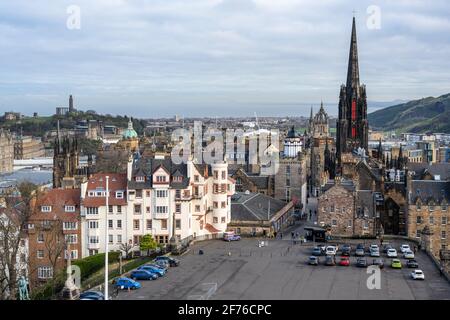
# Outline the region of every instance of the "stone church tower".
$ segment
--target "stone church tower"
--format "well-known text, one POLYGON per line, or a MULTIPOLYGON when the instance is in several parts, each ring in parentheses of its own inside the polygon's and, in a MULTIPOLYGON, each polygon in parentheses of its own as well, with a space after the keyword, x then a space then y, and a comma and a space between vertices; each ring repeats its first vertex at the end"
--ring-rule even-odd
POLYGON ((336 146, 337 151, 338 171, 340 172, 343 154, 350 153, 354 150, 359 148, 363 148, 368 152, 368 131, 367 108, 366 88, 364 84, 360 86, 358 57, 355 18, 353 17, 351 40, 348 66, 347 81, 346 85, 342 85, 340 90, 339 107, 339 118, 337 124, 337 141, 336 146))

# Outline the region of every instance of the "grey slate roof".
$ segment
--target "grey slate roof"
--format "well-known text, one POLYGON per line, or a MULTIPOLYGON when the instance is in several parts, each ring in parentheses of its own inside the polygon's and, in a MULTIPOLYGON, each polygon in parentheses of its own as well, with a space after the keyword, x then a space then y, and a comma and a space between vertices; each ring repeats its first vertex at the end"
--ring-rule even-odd
POLYGON ((437 163, 430 165, 426 163, 408 163, 407 165, 409 172, 414 172, 415 174, 413 175, 414 179, 421 179, 428 171, 432 176, 439 175, 441 180, 450 180, 450 163, 437 163))
POLYGON ((248 179, 259 189, 266 189, 268 188, 269 180, 269 176, 251 175, 247 174, 248 179))
POLYGON ((428 204, 432 200, 437 204, 450 203, 450 181, 423 180, 411 180, 411 187, 409 199, 409 203, 416 203, 419 198, 422 203, 428 204))
MULTIPOLYGON (((355 186, 352 180, 342 180, 340 183, 342 187, 351 192, 355 191, 355 186)), ((329 180, 322 189, 323 193, 327 191, 335 185, 335 181, 333 180, 329 180)))
POLYGON ((260 193, 250 193, 236 192, 231 198, 231 221, 268 221, 268 216, 271 218, 288 204, 285 202, 281 201, 260 193), (270 211, 269 208, 269 200, 270 202, 270 211))

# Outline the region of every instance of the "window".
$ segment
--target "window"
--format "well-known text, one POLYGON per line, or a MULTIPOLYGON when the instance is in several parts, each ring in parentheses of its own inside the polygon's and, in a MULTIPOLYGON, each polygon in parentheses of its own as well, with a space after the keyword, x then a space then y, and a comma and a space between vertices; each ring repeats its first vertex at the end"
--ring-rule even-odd
POLYGON ((43 243, 44 241, 44 235, 41 233, 39 233, 37 237, 37 242, 39 243, 43 243))
POLYGON ((124 196, 124 192, 122 191, 116 191, 116 198, 118 199, 122 199, 124 196))
POLYGON ((150 213, 150 206, 147 206, 146 209, 146 213, 150 213))
POLYGON ((285 170, 286 168, 286 175, 290 175, 291 171, 290 168, 291 170, 290 166, 286 166, 285 170))
POLYGON ((335 211, 335 207, 333 203, 330 208, 330 212, 334 212, 335 211))
POLYGON ((195 212, 200 212, 200 205, 195 205, 195 212))
POLYGON ((226 179, 226 171, 222 171, 221 173, 222 179, 226 179))
POLYGON ((223 201, 221 203, 221 208, 226 208, 226 203, 227 202, 223 201))
POLYGON ((364 221, 363 226, 364 229, 368 229, 369 228, 369 224, 368 221, 364 221))
POLYGON ((76 230, 77 228, 77 222, 63 222, 63 230, 76 230))
POLYGON ((422 222, 422 217, 421 216, 417 216, 416 218, 416 222, 417 224, 421 224, 422 222))
POLYGON ((108 206, 108 211, 109 213, 113 213, 113 206, 111 205, 108 206))
POLYGON ((181 213, 181 204, 176 204, 175 207, 175 212, 177 213, 181 213))
POLYGON ((41 208, 41 212, 51 212, 51 208, 53 207, 50 206, 42 206, 41 208))
POLYGON ((136 198, 142 198, 142 189, 137 189, 136 192, 136 198))
POLYGON ((221 223, 226 223, 226 217, 221 217, 221 223))
POLYGON ((146 196, 147 198, 151 196, 151 194, 149 190, 146 191, 146 196))
POLYGON ((176 219, 175 222, 175 227, 177 230, 181 229, 181 219, 176 219))
POLYGON ((88 207, 86 208, 87 210, 87 214, 90 215, 94 215, 98 214, 98 207, 88 207))
POLYGON ((136 176, 135 181, 138 182, 145 182, 145 177, 143 176, 136 176))
POLYGON ((109 240, 108 238, 108 240, 110 244, 113 243, 113 239, 114 241, 113 236, 111 233, 110 235, 108 235, 109 240))
POLYGON ((122 243, 122 235, 117 235, 117 243, 122 243))
POLYGON ((152 221, 151 219, 147 219, 146 224, 146 226, 147 230, 151 230, 152 228, 152 221))
POLYGON ((352 221, 350 218, 348 221, 348 227, 351 228, 352 226, 352 221))
POLYGON ((111 229, 113 228, 113 220, 108 220, 108 228, 111 229))
POLYGON ((216 170, 215 169, 213 175, 214 173, 214 179, 218 179, 218 171, 216 170))
POLYGON ((416 230, 416 238, 420 238, 421 236, 420 230, 416 230))
POLYGON ((218 218, 217 217, 213 217, 213 223, 218 223, 218 218))
POLYGON ((175 198, 179 199, 180 197, 181 199, 181 190, 177 189, 175 192, 175 198))
POLYGON ((66 243, 71 244, 77 244, 77 234, 67 234, 66 233, 65 238, 66 243))
POLYGON ((98 221, 89 221, 89 229, 97 229, 99 224, 98 225, 98 221))
POLYGON ((447 223, 447 217, 443 216, 442 216, 441 220, 441 224, 444 225, 448 224, 447 223))
POLYGON ((447 205, 442 205, 441 208, 442 211, 447 211, 447 205))
POLYGON ((37 250, 37 258, 39 259, 43 259, 44 257, 44 250, 37 250))
POLYGON ((92 244, 98 244, 99 242, 99 236, 90 236, 89 239, 89 243, 92 244))
POLYGON ((167 206, 157 206, 156 209, 156 213, 167 213, 168 211, 167 206))
POLYGON ((29 230, 34 229, 34 224, 30 223, 29 223, 27 227, 29 230))
POLYGON ((162 221, 161 219, 161 229, 163 229, 163 230, 167 229, 167 219, 163 219, 162 221))
POLYGON ((429 205, 429 211, 434 211, 435 210, 435 206, 433 205, 429 205))
POLYGON ((46 266, 42 267, 38 267, 38 278, 41 279, 51 279, 53 276, 53 268, 50 266, 46 266))
MULTIPOLYGON (((71 250, 70 253, 70 258, 73 259, 78 259, 78 250, 71 250)), ((64 250, 64 255, 65 259, 68 259, 69 257, 68 251, 66 250, 64 250)))
POLYGON ((213 207, 214 209, 218 208, 218 202, 216 201, 213 202, 213 207))
POLYGON ((139 204, 135 204, 134 207, 134 213, 137 214, 141 214, 141 205, 139 204))
POLYGON ((122 220, 117 220, 116 223, 117 229, 121 229, 122 227, 122 220))
POLYGON ((163 198, 167 197, 167 190, 156 190, 156 194, 157 198, 163 198))
POLYGON ((118 205, 117 208, 117 213, 122 213, 122 207, 118 205))
POLYGON ((332 221, 332 226, 337 226, 337 221, 338 220, 334 219, 332 221))
POLYGON ((138 219, 134 219, 136 220, 133 220, 133 224, 134 230, 139 230, 140 228, 140 221, 138 219))
POLYGON ((161 183, 166 182, 166 176, 156 176, 156 182, 157 182, 161 183))
POLYGON ((75 212, 75 206, 65 206, 65 212, 75 212))
POLYGON ((199 175, 194 175, 194 182, 199 182, 199 175))
POLYGON ((446 231, 441 231, 441 239, 446 239, 446 231))
POLYGON ((435 217, 431 216, 430 215, 429 220, 430 225, 433 225, 434 223, 434 218, 435 217))
POLYGON ((286 187, 290 187, 291 186, 290 182, 290 178, 288 177, 286 177, 286 187))
POLYGON ((422 204, 418 203, 416 205, 416 210, 421 210, 421 205, 422 204))

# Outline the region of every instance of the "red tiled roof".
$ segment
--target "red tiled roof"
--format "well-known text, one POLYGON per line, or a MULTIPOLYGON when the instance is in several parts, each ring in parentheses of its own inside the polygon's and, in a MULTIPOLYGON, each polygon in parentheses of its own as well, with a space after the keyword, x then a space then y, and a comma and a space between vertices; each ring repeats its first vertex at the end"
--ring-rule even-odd
POLYGON ((106 205, 106 197, 89 197, 87 192, 91 191, 106 190, 106 176, 109 176, 109 181, 108 185, 110 197, 109 196, 108 203, 110 205, 127 205, 126 199, 127 179, 126 174, 110 173, 106 174, 102 173, 100 174, 94 174, 89 178, 87 187, 87 191, 85 197, 83 201, 83 205, 87 207, 98 207, 106 205), (123 199, 119 199, 115 197, 115 191, 124 191, 123 199))
POLYGON ((36 204, 35 210, 30 220, 39 220, 59 217, 63 220, 70 221, 78 219, 79 215, 80 205, 80 189, 51 189, 43 194, 38 196, 36 204), (41 206, 51 206, 51 212, 47 213, 41 212, 41 206), (75 212, 65 212, 65 206, 75 206, 75 212))

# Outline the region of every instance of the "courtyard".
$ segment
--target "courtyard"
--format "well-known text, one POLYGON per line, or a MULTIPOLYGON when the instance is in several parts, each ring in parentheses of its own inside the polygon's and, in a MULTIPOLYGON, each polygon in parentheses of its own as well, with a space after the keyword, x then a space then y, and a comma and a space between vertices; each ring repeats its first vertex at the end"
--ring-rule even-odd
MULTIPOLYGON (((231 300, 246 299, 250 300, 277 299, 302 299, 311 300, 318 299, 333 300, 337 299, 354 300, 437 299, 450 299, 450 285, 425 253, 418 252, 415 258, 426 277, 426 281, 415 281, 410 278, 411 269, 404 267, 399 270, 390 268, 390 260, 382 253, 386 265, 381 271, 381 288, 369 290, 367 286, 367 280, 370 275, 366 273, 366 268, 355 267, 356 259, 352 254, 350 266, 326 266, 322 263, 316 267, 308 265, 307 260, 313 247, 312 243, 300 245, 292 243, 290 239, 268 241, 268 246, 259 248, 256 237, 228 243, 218 239, 196 243, 182 257, 178 257, 181 266, 170 268, 164 277, 153 281, 140 281, 143 287, 135 291, 120 291, 118 299, 131 300, 185 299, 189 300, 208 299, 226 299, 231 300), (204 254, 199 256, 199 250, 203 250, 204 254)), ((354 248, 359 241, 349 241, 354 248)), ((400 242, 391 242, 397 249, 400 242)), ((366 240, 366 246, 371 243, 366 240)), ((370 263, 372 258, 367 258, 370 263)), ((401 259, 404 265, 405 260, 401 259)))

